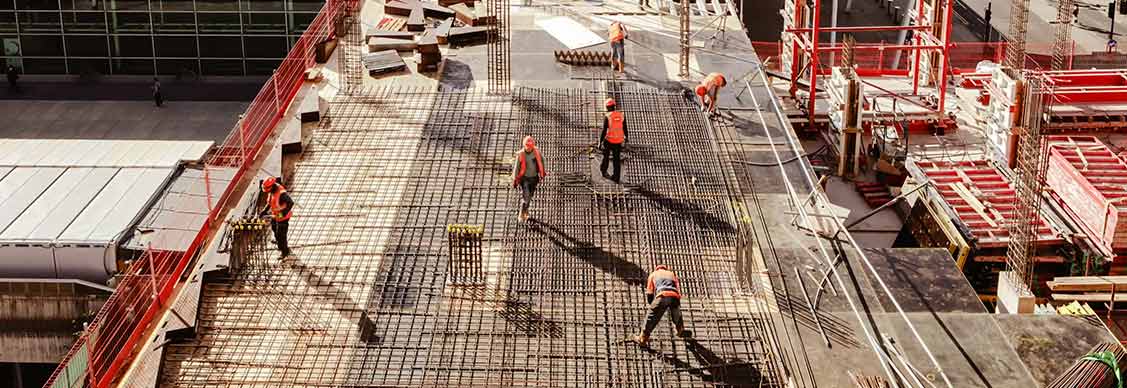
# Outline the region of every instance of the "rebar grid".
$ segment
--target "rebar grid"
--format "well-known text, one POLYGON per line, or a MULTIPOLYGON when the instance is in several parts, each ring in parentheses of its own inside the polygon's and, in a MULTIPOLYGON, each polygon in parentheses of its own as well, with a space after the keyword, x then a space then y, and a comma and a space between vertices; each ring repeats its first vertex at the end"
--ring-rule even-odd
POLYGON ((1029 8, 1029 0, 1011 0, 1009 33, 1007 35, 1007 47, 1004 65, 1014 69, 1019 70, 1024 69, 1026 48, 1026 40, 1029 8))
POLYGON ((1073 0, 1060 0, 1057 5, 1057 15, 1055 37, 1052 49, 1052 55, 1051 70, 1066 70, 1070 68, 1071 62, 1070 60, 1073 44, 1071 36, 1072 22, 1072 14, 1074 6, 1073 0))
POLYGON ((732 208, 739 189, 700 112, 682 96, 611 82, 597 90, 520 88, 507 98, 474 91, 437 92, 421 89, 348 89, 338 97, 295 172, 290 192, 298 204, 291 224, 295 258, 279 264, 271 280, 285 296, 325 324, 322 330, 301 333, 284 328, 280 315, 256 307, 257 299, 237 283, 208 286, 196 339, 192 343, 169 345, 163 383, 168 386, 671 386, 782 385, 768 348, 767 308, 737 273, 738 226, 732 208), (638 332, 646 311, 643 289, 647 272, 661 262, 679 273, 685 296, 683 308, 687 326, 696 334, 692 341, 676 339, 668 322, 658 327, 651 350, 628 341, 638 332), (480 286, 447 286, 447 224, 483 225, 482 254, 486 282, 480 286), (630 129, 622 187, 598 178, 597 136, 602 122, 602 100, 614 95, 630 129), (532 223, 516 220, 519 196, 511 187, 509 172, 522 136, 534 135, 545 158, 549 177, 541 184, 532 207, 532 223))
POLYGON ((485 0, 489 14, 495 18, 495 22, 488 32, 487 57, 488 91, 493 94, 506 94, 510 92, 511 85, 510 40, 510 0, 485 0))
POLYGON ((1019 139, 1017 169, 1018 178, 1014 181, 1017 200, 1014 210, 1014 216, 1009 222, 1010 240, 1006 255, 1006 267, 1015 280, 1032 289, 1034 278, 1035 253, 1040 224, 1041 193, 1043 188, 1048 156, 1040 131, 1042 117, 1046 107, 1044 102, 1049 94, 1045 93, 1043 81, 1039 76, 1024 76, 1024 86, 1020 91, 1023 95, 1020 121, 1021 135, 1019 139))

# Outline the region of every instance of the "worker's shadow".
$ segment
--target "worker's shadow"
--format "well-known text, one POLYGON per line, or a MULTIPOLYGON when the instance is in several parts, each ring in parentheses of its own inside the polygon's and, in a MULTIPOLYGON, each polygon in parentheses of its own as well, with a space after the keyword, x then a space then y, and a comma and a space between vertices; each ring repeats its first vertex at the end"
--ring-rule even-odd
POLYGON ((706 347, 694 338, 685 338, 686 348, 700 366, 696 366, 671 354, 665 354, 647 346, 643 346, 642 349, 673 367, 673 372, 685 372, 697 377, 706 382, 718 383, 738 387, 758 387, 762 382, 764 376, 754 367, 752 363, 738 358, 725 359, 706 347))
POLYGON ((642 186, 633 187, 631 191, 638 194, 652 202, 659 207, 667 210, 679 218, 686 219, 692 222, 700 228, 722 232, 734 232, 734 227, 727 221, 720 218, 694 203, 668 197, 642 186))
POLYGON ((588 242, 578 240, 564 233, 555 227, 532 218, 530 225, 532 230, 545 236, 555 245, 569 254, 586 262, 605 272, 613 275, 631 285, 638 286, 642 285, 647 274, 641 267, 620 257, 615 254, 588 242))

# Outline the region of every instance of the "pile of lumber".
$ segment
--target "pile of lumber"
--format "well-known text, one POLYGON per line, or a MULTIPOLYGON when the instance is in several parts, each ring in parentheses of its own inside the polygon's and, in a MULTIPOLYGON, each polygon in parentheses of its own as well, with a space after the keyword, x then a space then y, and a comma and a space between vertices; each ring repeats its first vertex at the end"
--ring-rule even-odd
POLYGON ((438 46, 438 42, 436 34, 434 30, 429 30, 419 38, 417 50, 420 56, 417 66, 417 72, 432 72, 437 71, 442 58, 442 56, 438 46))
POLYGON ((1089 353, 1076 361, 1063 373, 1045 387, 1050 388, 1074 388, 1078 387, 1091 388, 1110 388, 1120 386, 1118 374, 1127 366, 1127 355, 1119 343, 1108 343, 1095 346, 1089 353))
POLYGON ((1059 301, 1100 302, 1110 302, 1113 294, 1116 302, 1127 301, 1127 276, 1075 276, 1071 277, 1057 277, 1046 283, 1052 292, 1052 299, 1059 301))
POLYGON ((403 70, 406 66, 398 53, 394 50, 385 50, 364 55, 362 59, 363 64, 368 73, 373 76, 378 74, 403 70))
POLYGON ((439 44, 448 44, 454 47, 487 41, 489 28, 481 25, 492 23, 494 19, 477 15, 477 11, 473 8, 476 0, 441 0, 437 3, 419 0, 388 0, 384 7, 385 14, 392 15, 382 18, 376 26, 365 33, 365 41, 368 47, 369 54, 364 57, 364 65, 371 75, 382 73, 405 67, 397 52, 417 52, 417 72, 433 72, 438 70, 443 59, 439 44))
POLYGON ((480 11, 464 3, 460 3, 458 4, 451 5, 449 9, 453 10, 458 21, 463 23, 468 26, 479 26, 495 24, 496 22, 496 16, 486 15, 484 11, 480 11))

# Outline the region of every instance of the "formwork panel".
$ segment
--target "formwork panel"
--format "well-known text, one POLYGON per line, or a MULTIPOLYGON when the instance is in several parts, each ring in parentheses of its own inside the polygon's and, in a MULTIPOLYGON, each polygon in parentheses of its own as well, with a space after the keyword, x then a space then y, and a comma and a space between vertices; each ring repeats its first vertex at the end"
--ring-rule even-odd
POLYGON ((1127 223, 1119 220, 1127 220, 1127 208, 1118 203, 1127 196, 1127 164, 1098 139, 1090 136, 1050 136, 1045 141, 1049 154, 1046 183, 1055 194, 1064 208, 1071 212, 1075 219, 1102 248, 1109 251, 1127 248, 1127 223))

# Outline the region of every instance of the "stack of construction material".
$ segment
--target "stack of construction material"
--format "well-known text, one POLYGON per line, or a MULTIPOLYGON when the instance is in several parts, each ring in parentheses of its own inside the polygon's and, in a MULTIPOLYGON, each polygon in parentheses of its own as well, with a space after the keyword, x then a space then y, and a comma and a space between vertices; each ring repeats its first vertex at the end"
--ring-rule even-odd
POLYGON ((367 54, 362 59, 364 67, 370 75, 374 76, 378 74, 397 71, 405 69, 406 67, 402 59, 395 50, 386 50, 367 54))
POLYGON ((1052 292, 1052 299, 1059 301, 1104 302, 1111 301, 1114 296, 1115 301, 1127 301, 1127 276, 1072 276, 1068 277, 1057 277, 1046 283, 1052 292))
POLYGON ((1046 388, 1111 388, 1120 386, 1119 381, 1121 370, 1126 366, 1125 361, 1127 357, 1121 345, 1109 343, 1098 345, 1087 354, 1072 364, 1064 373, 1048 384, 1046 388))
POLYGON ((439 48, 435 30, 428 30, 425 34, 421 36, 418 42, 417 50, 420 56, 417 66, 417 72, 432 72, 437 71, 442 58, 439 48))
POLYGON ((1061 204, 1075 219, 1100 248, 1107 254, 1127 249, 1127 206, 1120 204, 1120 200, 1127 197, 1127 164, 1098 139, 1091 136, 1050 136, 1045 140, 1049 156, 1046 174, 1046 184, 1056 196, 1061 204))

